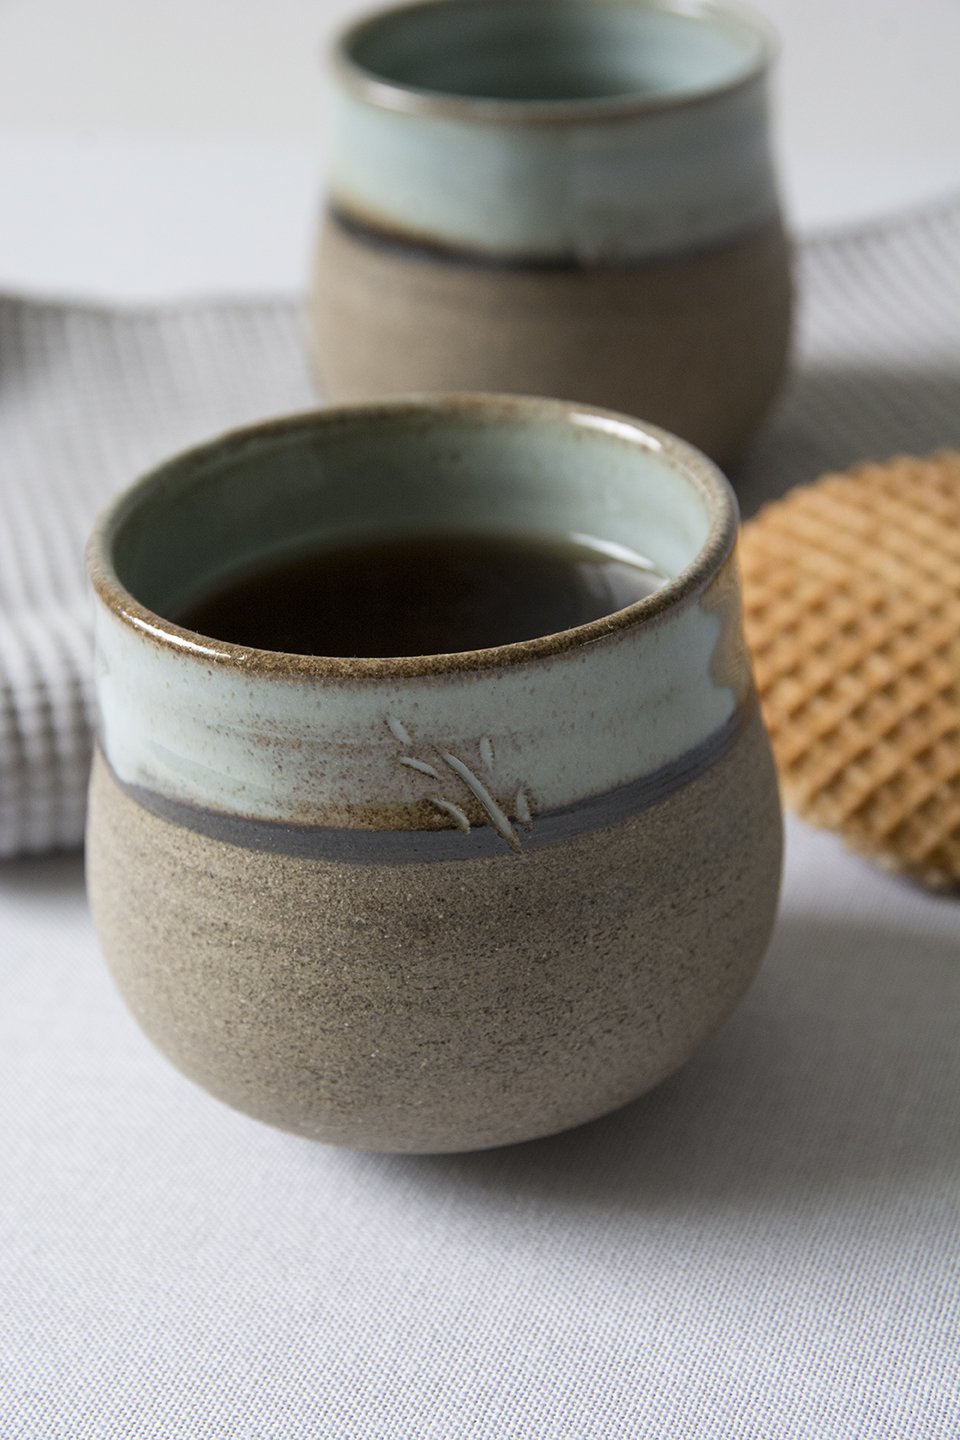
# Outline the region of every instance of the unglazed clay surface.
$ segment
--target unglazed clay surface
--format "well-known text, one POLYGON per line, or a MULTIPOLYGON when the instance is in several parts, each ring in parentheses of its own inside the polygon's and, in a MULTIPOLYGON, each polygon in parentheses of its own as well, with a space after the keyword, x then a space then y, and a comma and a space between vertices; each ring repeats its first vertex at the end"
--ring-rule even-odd
POLYGON ((124 791, 98 757, 91 795, 88 871, 93 911, 116 982, 144 1030, 185 1073, 228 1103, 266 1121, 318 1139, 384 1150, 449 1152, 519 1141, 583 1122, 641 1094, 678 1066, 733 1008, 760 963, 772 927, 779 885, 780 814, 767 740, 755 712, 723 759, 667 798, 618 823, 527 853, 505 845, 497 856, 430 864, 364 864, 272 854, 202 835, 152 814, 124 791))
POLYGON ((241 1111, 312 1137, 384 1150, 457 1150, 508 1143, 576 1124, 639 1095, 686 1058, 731 1009, 757 967, 769 937, 779 886, 780 820, 776 783, 744 647, 735 552, 736 505, 723 477, 700 453, 657 428, 577 404, 490 396, 446 397, 283 418, 209 443, 168 462, 114 502, 93 535, 87 556, 95 591, 100 750, 92 786, 88 841, 89 887, 96 923, 110 967, 142 1027, 184 1072, 241 1111), (554 528, 622 543, 640 537, 667 579, 655 592, 620 610, 559 633, 467 653, 360 659, 274 652, 191 632, 170 617, 197 588, 310 536, 428 530, 439 515, 520 532, 554 528))
POLYGON ((315 365, 325 393, 335 400, 359 401, 397 393, 495 389, 521 394, 544 394, 606 406, 643 417, 677 434, 719 460, 736 453, 761 420, 781 385, 789 349, 792 300, 787 243, 779 222, 710 251, 643 263, 603 263, 552 267, 495 266, 383 243, 373 232, 329 216, 319 242, 311 306, 315 365))

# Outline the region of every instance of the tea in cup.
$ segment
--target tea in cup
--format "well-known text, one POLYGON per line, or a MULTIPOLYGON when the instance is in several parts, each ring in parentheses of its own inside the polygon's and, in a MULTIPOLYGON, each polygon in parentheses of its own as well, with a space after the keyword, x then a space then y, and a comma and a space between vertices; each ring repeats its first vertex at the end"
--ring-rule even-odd
POLYGON ((114 503, 99 522, 87 552, 93 581, 100 735, 89 808, 88 874, 93 913, 110 969, 140 1026, 183 1072, 218 1097, 261 1120, 321 1140, 387 1151, 450 1151, 502 1145, 570 1127, 630 1101, 678 1067, 733 1009, 757 970, 771 932, 779 891, 781 824, 777 785, 741 630, 734 498, 720 471, 688 445, 640 421, 560 401, 465 395, 320 412, 239 431, 168 461, 114 503))

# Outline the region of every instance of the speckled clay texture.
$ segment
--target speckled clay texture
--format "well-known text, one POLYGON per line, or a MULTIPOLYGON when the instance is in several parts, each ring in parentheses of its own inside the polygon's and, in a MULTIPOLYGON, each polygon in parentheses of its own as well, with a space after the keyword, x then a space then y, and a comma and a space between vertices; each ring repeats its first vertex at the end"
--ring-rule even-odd
POLYGON ((725 759, 663 802, 616 826, 525 854, 432 864, 352 865, 267 854, 220 842, 155 817, 125 794, 99 757, 91 794, 89 882, 94 914, 115 979, 143 1029, 181 1070, 226 1102, 259 1118, 314 1138, 383 1150, 448 1152, 514 1142, 584 1122, 641 1094, 675 1068, 730 1012, 752 978, 769 941, 779 884, 780 817, 766 736, 754 715, 725 759))
POLYGON ((543 394, 605 406, 647 418, 719 459, 735 454, 757 426, 780 388, 787 357, 792 303, 787 242, 779 222, 708 253, 645 262, 544 268, 497 267, 382 241, 375 233, 329 215, 318 247, 312 306, 314 359, 325 393, 339 400, 358 401, 396 393, 495 389, 522 394, 543 394))
POLYGON ((461 396, 294 416, 214 441, 166 464, 114 503, 90 541, 101 745, 91 795, 87 859, 93 913, 108 961, 139 1023, 186 1073, 240 1110, 307 1136, 386 1150, 459 1150, 508 1143, 570 1126, 629 1100, 681 1063, 731 1009, 759 964, 771 927, 779 886, 780 820, 776 783, 744 645, 735 552, 736 505, 723 477, 702 455, 656 428, 584 406, 511 397, 461 396), (359 659, 268 653, 188 631, 171 619, 209 578, 254 571, 265 552, 364 531, 427 533, 454 527, 590 535, 596 543, 638 547, 668 579, 651 597, 576 629, 471 654, 359 659))

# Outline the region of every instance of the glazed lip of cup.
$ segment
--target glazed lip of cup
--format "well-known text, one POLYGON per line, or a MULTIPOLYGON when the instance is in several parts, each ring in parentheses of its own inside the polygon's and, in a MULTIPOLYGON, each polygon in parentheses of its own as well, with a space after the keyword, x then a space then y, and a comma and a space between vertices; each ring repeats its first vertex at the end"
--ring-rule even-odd
MULTIPOLYGON (((699 594, 733 550, 739 517, 734 496, 719 470, 691 447, 655 427, 591 407, 530 397, 440 396, 435 403, 404 400, 285 418, 228 436, 180 455, 119 497, 103 516, 89 544, 88 560, 95 591, 112 612, 144 637, 189 654, 203 654, 249 673, 259 670, 300 676, 393 678, 498 668, 558 654, 654 618, 699 594), (216 513, 227 497, 215 484, 203 484, 204 472, 229 469, 231 453, 243 451, 245 441, 280 450, 302 430, 328 429, 334 438, 339 425, 357 429, 380 422, 411 428, 425 415, 490 431, 484 418, 505 420, 504 435, 523 444, 525 422, 568 421, 572 436, 591 434, 631 445, 674 475, 690 502, 701 510, 699 547, 686 546, 685 564, 656 565, 668 580, 652 594, 630 606, 573 629, 482 650, 423 656, 380 658, 329 657, 262 650, 195 634, 165 615, 185 609, 185 596, 208 589, 211 572, 230 576, 255 567, 258 556, 281 551, 300 531, 282 520, 266 541, 262 529, 232 537, 238 550, 225 561, 212 558, 221 539, 216 513), (171 594, 164 560, 182 550, 183 520, 174 496, 190 488, 201 510, 194 516, 194 550, 210 550, 191 574, 176 577, 171 594)), ((576 477, 567 477, 573 502, 583 507, 570 531, 549 522, 553 505, 547 503, 541 529, 591 535, 589 491, 576 494, 576 477)), ((347 495, 347 520, 339 513, 335 523, 346 538, 364 534, 362 510, 353 508, 347 495)), ((304 530, 324 533, 323 496, 312 495, 304 530)), ((456 528, 484 528, 473 520, 465 525, 454 509, 450 518, 456 528)), ((668 510, 671 498, 664 491, 655 506, 668 510)), ((623 536, 613 533, 595 538, 618 544, 623 536)), ((366 533, 392 534, 387 526, 366 533)), ((688 513, 683 524, 696 523, 688 513)))
POLYGON ((736 538, 736 502, 722 474, 687 444, 630 418, 561 401, 471 395, 353 407, 284 419, 230 435, 174 459, 116 500, 90 540, 89 569, 100 603, 95 610, 103 753, 121 783, 223 814, 325 828, 418 830, 436 825, 422 792, 399 767, 387 722, 397 718, 419 744, 472 754, 480 736, 510 735, 497 763, 497 780, 514 796, 522 784, 543 814, 576 805, 670 765, 738 724, 750 683, 745 667, 728 673, 722 658, 739 634, 739 608, 724 575, 736 538), (448 532, 582 534, 634 550, 670 579, 649 597, 577 628, 484 650, 424 656, 358 659, 263 651, 197 634, 168 617, 189 613, 193 601, 299 545, 448 532), (580 753, 582 728, 607 737, 580 753), (544 727, 557 732, 548 747, 538 737, 544 727))
POLYGON ((703 252, 745 239, 779 220, 779 200, 768 135, 766 81, 774 45, 762 21, 705 0, 674 4, 650 0, 432 0, 372 16, 345 30, 335 48, 329 188, 333 213, 343 223, 380 240, 456 252, 462 259, 538 265, 643 260, 703 252))
POLYGON ((461 114, 472 119, 542 122, 595 112, 599 116, 692 103, 730 91, 764 73, 776 52, 773 34, 763 19, 740 7, 700 0, 676 4, 655 0, 447 0, 443 5, 427 2, 396 7, 357 21, 341 32, 333 58, 343 82, 371 104, 416 114, 461 114))

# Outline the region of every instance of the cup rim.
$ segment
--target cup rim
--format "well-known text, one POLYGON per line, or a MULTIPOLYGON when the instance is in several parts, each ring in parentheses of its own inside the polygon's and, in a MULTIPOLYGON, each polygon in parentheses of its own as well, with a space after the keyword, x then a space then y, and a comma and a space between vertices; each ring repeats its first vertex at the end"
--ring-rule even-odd
MULTIPOLYGON (((376 8, 341 27, 335 34, 330 53, 334 73, 349 91, 372 107, 412 115, 482 123, 529 125, 585 123, 624 119, 697 106, 744 89, 769 71, 780 49, 775 30, 766 18, 738 0, 617 0, 635 9, 661 11, 689 18, 715 19, 738 28, 758 43, 758 57, 733 79, 693 90, 651 96, 627 92, 613 96, 546 100, 509 99, 464 95, 409 85, 380 76, 355 59, 352 50, 364 33, 387 18, 433 9, 474 6, 478 0, 409 0, 376 8)), ((512 9, 516 0, 484 0, 485 8, 512 9)), ((547 8, 552 0, 538 0, 547 8)))
POLYGON ((733 490, 720 469, 693 446, 657 426, 602 408, 557 399, 476 393, 416 396, 302 412, 235 429, 178 453, 137 480, 110 503, 96 521, 86 547, 87 572, 97 598, 121 623, 160 647, 209 664, 211 660, 242 673, 319 679, 382 680, 495 670, 578 650, 634 627, 658 622, 663 616, 696 601, 735 550, 740 512, 733 490), (704 542, 688 566, 648 597, 578 627, 485 649, 406 657, 332 657, 266 650, 205 636, 180 625, 142 605, 118 577, 112 560, 113 544, 126 518, 175 469, 182 473, 257 442, 357 421, 398 418, 416 416, 533 418, 544 417, 612 435, 641 450, 656 451, 691 480, 706 502, 709 526, 704 542))

